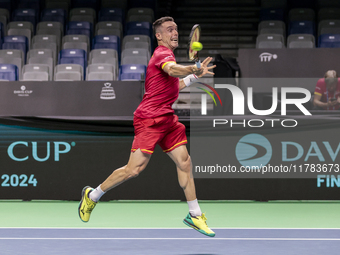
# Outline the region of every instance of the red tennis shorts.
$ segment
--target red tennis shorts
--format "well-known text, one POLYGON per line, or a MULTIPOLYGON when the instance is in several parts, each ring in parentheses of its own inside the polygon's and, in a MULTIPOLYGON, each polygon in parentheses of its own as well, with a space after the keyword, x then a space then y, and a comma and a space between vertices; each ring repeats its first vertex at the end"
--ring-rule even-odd
POLYGON ((160 117, 144 119, 142 118, 134 117, 134 124, 135 134, 133 143, 131 151, 133 152, 140 148, 143 153, 152 154, 155 148, 156 144, 160 145, 164 152, 169 152, 181 145, 187 144, 187 138, 185 132, 185 127, 182 123, 178 122, 178 115, 168 114, 160 117))

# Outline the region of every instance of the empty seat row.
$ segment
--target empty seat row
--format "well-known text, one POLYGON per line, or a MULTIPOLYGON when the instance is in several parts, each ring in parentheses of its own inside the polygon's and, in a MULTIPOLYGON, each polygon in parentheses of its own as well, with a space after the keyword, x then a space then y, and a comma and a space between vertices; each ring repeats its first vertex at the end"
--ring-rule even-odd
MULTIPOLYGON (((29 22, 33 28, 33 33, 39 21, 43 22, 57 22, 61 24, 61 26, 66 28, 69 22, 83 22, 91 27, 92 31, 94 30, 96 23, 96 14, 93 9, 85 8, 77 8, 71 11, 70 15, 70 19, 68 19, 64 9, 46 9, 42 12, 42 16, 41 20, 34 19, 32 20, 29 18, 31 13, 36 11, 28 9, 20 10, 21 15, 17 16, 21 18, 11 19, 8 10, 0 8, 0 21, 3 25, 4 29, 7 30, 7 25, 10 21, 13 22, 17 21, 18 22, 29 22)), ((127 24, 133 22, 152 23, 154 18, 153 10, 149 8, 134 8, 129 10, 128 17, 132 18, 127 20, 127 24), (136 16, 142 16, 146 15, 151 18, 144 19, 136 16)), ((98 19, 98 22, 109 21, 119 22, 122 27, 125 22, 121 22, 120 20, 115 18, 116 16, 123 17, 124 15, 122 11, 116 8, 105 8, 99 11, 99 17, 104 17, 98 19)), ((123 29, 129 29, 129 25, 123 29)), ((142 24, 141 29, 146 25, 142 24)), ((150 23, 147 27, 150 28, 150 23)))
MULTIPOLYGON (((259 25, 258 35, 282 35, 284 40, 286 39, 286 30, 285 23, 281 21, 262 21, 259 25)), ((318 28, 318 41, 322 42, 326 38, 330 36, 340 34, 340 19, 338 20, 324 20, 319 23, 318 28)), ((288 34, 290 35, 295 34, 301 35, 304 34, 305 38, 309 38, 316 37, 313 25, 311 21, 305 21, 303 22, 293 22, 290 27, 288 34)), ((319 47, 324 47, 323 44, 318 44, 319 47)), ((266 37, 261 37, 262 39, 266 37)))
POLYGON ((9 12, 4 9, 0 9, 0 45, 1 47, 3 37, 7 35, 22 35, 27 37, 28 41, 28 49, 31 49, 31 40, 34 35, 56 35, 58 46, 59 51, 63 35, 87 35, 91 43, 93 36, 101 35, 117 35, 121 41, 124 35, 146 35, 152 38, 152 27, 151 23, 154 19, 153 10, 149 8, 136 8, 128 10, 128 17, 132 17, 128 21, 124 27, 121 21, 116 21, 112 18, 116 15, 120 16, 124 15, 122 11, 116 8, 105 8, 100 11, 100 17, 105 17, 103 20, 96 23, 96 13, 93 9, 87 8, 75 8, 70 11, 70 18, 68 23, 65 10, 61 9, 45 9, 42 13, 42 21, 38 23, 36 19, 32 20, 30 17, 36 12, 33 10, 16 10, 16 16, 20 17, 9 22, 9 12), (139 15, 148 15, 150 18, 146 20, 135 18, 139 15))
MULTIPOLYGON (((301 7, 312 8, 316 7, 320 9, 320 8, 335 7, 340 7, 340 2, 337 0, 318 0, 314 1, 304 0, 302 0, 297 1, 289 1, 289 5, 295 7, 301 7)), ((261 0, 261 7, 264 8, 277 8, 286 9, 288 5, 288 1, 286 0, 261 0)))
MULTIPOLYGON (((25 36, 7 36, 3 38, 2 49, 21 49, 24 53, 25 57, 29 48, 34 49, 51 49, 53 52, 55 61, 57 59, 56 56, 62 49, 82 49, 88 54, 91 49, 113 49, 117 51, 119 60, 120 62, 121 52, 121 45, 119 37, 111 35, 108 36, 104 35, 100 35, 95 37, 92 43, 92 48, 88 36, 84 35, 67 35, 63 37, 60 46, 59 40, 57 40, 55 35, 37 35, 32 38, 31 48, 29 45, 25 36)), ((148 36, 140 35, 130 35, 124 37, 123 42, 123 50, 128 49, 143 49, 147 51, 148 59, 150 58, 151 50, 151 41, 148 36)))
MULTIPOLYGON (((119 77, 118 77, 110 64, 92 64, 87 67, 86 72, 86 81, 96 81, 103 80, 101 81, 118 80, 126 81, 129 80, 141 80, 145 77, 146 69, 145 65, 122 65, 119 70, 119 77)), ((54 81, 78 81, 83 80, 83 76, 82 69, 77 65, 61 65, 56 65, 54 81)))
MULTIPOLYGON (((50 81, 48 66, 37 64, 28 64, 23 67, 22 72, 22 78, 20 79, 19 70, 17 66, 13 64, 0 64, 0 81, 50 81)), ((112 65, 108 64, 90 64, 86 70, 86 81, 113 81, 118 79, 112 65)), ((54 72, 54 81, 82 81, 84 76, 83 70, 78 64, 60 64, 55 67, 54 72)), ((140 80, 144 78, 145 74, 145 66, 141 65, 123 65, 120 69, 120 80, 140 80)))
MULTIPOLYGON (((340 15, 340 8, 323 8, 318 11, 316 16, 314 9, 304 8, 294 8, 296 9, 291 9, 288 14, 288 22, 295 21, 317 21, 319 22, 323 20, 332 19, 338 19, 340 15)), ((260 19, 261 21, 266 20, 278 20, 285 21, 286 17, 284 9, 266 8, 260 10, 260 19)))
MULTIPOLYGON (((258 34, 282 34, 285 38, 286 32, 286 26, 283 21, 273 20, 263 21, 259 23, 258 34)), ((288 34, 311 34, 316 36, 315 28, 315 24, 311 21, 295 21, 290 23, 288 31, 288 34)), ((333 20, 324 20, 318 23, 318 35, 327 34, 340 34, 340 15, 339 19, 333 20)))
MULTIPOLYGON (((87 61, 87 55, 84 50, 65 49, 60 52, 59 56, 58 65, 55 65, 54 56, 51 49, 31 49, 27 55, 27 66, 25 70, 23 52, 20 50, 0 50, 0 63, 5 64, 14 64, 18 70, 18 80, 27 80, 27 77, 23 76, 28 71, 31 78, 40 73, 43 72, 43 80, 51 80, 56 79, 59 75, 56 76, 55 67, 59 65, 63 65, 71 66, 70 70, 81 70, 82 77, 81 80, 89 80, 94 78, 86 75, 95 72, 98 74, 103 73, 102 77, 112 77, 113 81, 119 79, 119 68, 117 51, 112 49, 102 49, 92 50, 89 55, 89 61, 87 61), (110 76, 105 75, 108 71, 109 70, 110 76), (88 68, 90 71, 85 72, 88 68), (71 67, 75 65, 79 67, 71 67)), ((134 59, 130 61, 130 56, 137 53, 132 49, 126 49, 126 52, 124 51, 123 65, 144 66, 143 71, 146 67, 147 63, 138 60, 138 56, 134 59)), ((142 51, 143 55, 139 56, 141 60, 147 61, 146 51, 142 51)), ((42 79, 40 75, 38 76, 42 79)))
POLYGON ((46 6, 46 9, 42 10, 40 14, 40 8, 31 8, 34 6, 28 6, 28 8, 17 8, 11 14, 8 9, 1 8, 1 0, 0 3, 0 15, 4 17, 6 21, 6 23, 10 21, 28 21, 35 27, 39 21, 56 21, 61 23, 65 25, 67 21, 84 21, 88 22, 92 24, 92 27, 97 21, 117 21, 123 24, 126 22, 136 21, 153 23, 154 17, 154 13, 153 9, 149 8, 133 8, 129 9, 125 19, 125 10, 118 8, 102 8, 98 13, 98 17, 95 9, 91 8, 75 8, 71 9, 59 7, 56 4, 55 7, 50 6, 46 6))
MULTIPOLYGON (((87 67, 86 72, 86 81, 98 81, 120 80, 124 81, 131 80, 140 80, 144 79, 146 71, 146 67, 143 65, 132 65, 134 64, 126 65, 122 65, 119 70, 119 77, 114 69, 113 71, 113 66, 109 64, 92 64, 87 67)), ((79 65, 71 65, 61 64, 56 66, 54 80, 57 81, 79 81, 83 80, 83 71, 79 65)))
MULTIPOLYGON (((262 48, 260 49, 269 48, 285 48, 285 41, 282 35, 276 34, 270 35, 266 34, 262 34, 257 37, 256 48, 262 48)), ((287 41, 287 48, 314 48, 316 44, 315 40, 313 35, 307 34, 294 34, 288 36, 287 41)), ((340 48, 340 34, 328 35, 330 34, 324 34, 318 37, 318 47, 323 48, 340 48)))
MULTIPOLYGON (((123 81, 134 80, 140 80, 144 79, 146 71, 146 67, 143 65, 122 65, 119 69, 119 77, 118 77, 110 64, 92 64, 87 67, 86 72, 86 81, 102 81, 119 80, 123 81)), ((57 81, 79 81, 83 80, 83 71, 79 65, 61 65, 56 65, 54 80, 57 81)))
MULTIPOLYGON (((256 48, 260 49, 273 48, 285 48, 285 39, 282 35, 278 34, 271 34, 273 35, 266 34, 262 34, 257 36, 256 44, 256 48)), ((313 35, 307 34, 293 34, 288 36, 287 41, 287 48, 315 48, 315 39, 313 35)))
MULTIPOLYGON (((60 22, 47 21, 39 22, 36 27, 36 31, 34 34, 34 26, 29 22, 9 22, 6 32, 0 22, 0 29, 1 31, 0 36, 1 40, 5 35, 19 35, 26 36, 28 40, 29 48, 30 48, 32 37, 35 35, 55 35, 59 47, 64 34, 68 35, 86 35, 89 42, 93 38, 93 34, 91 26, 89 22, 78 22, 72 21, 68 23, 66 28, 66 32, 64 33, 64 28, 60 22)), ((101 22, 97 23, 95 29, 94 36, 103 35, 112 36, 110 35, 117 36, 121 41, 123 37, 123 33, 122 24, 118 22, 108 21, 106 22, 101 22)), ((150 37, 150 42, 151 44, 152 29, 151 24, 147 22, 132 22, 127 24, 128 31, 127 29, 126 35, 145 35, 150 37)))

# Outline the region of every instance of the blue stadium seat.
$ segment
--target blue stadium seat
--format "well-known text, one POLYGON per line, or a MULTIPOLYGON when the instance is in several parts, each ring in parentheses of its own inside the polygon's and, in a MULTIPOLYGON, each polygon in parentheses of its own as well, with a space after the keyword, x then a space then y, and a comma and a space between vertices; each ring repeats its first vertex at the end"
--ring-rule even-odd
POLYGON ((92 49, 112 49, 117 50, 118 56, 120 62, 121 49, 120 44, 120 40, 118 36, 114 35, 98 35, 94 37, 93 41, 93 45, 92 49))
POLYGON ((40 13, 40 0, 19 0, 15 8, 20 9, 33 9, 37 12, 35 13, 38 14, 40 13))
POLYGON ((86 21, 80 22, 74 21, 70 21, 69 23, 68 21, 66 35, 71 35, 80 34, 87 35, 91 41, 92 35, 92 26, 90 22, 84 22, 86 21))
POLYGON ((126 25, 126 35, 147 35, 151 37, 152 39, 152 24, 148 22, 139 22, 134 21, 130 22, 127 22, 126 25))
POLYGON ((282 9, 268 8, 264 8, 260 10, 260 19, 261 21, 268 20, 279 20, 284 21, 284 10, 282 9))
POLYGON ((12 64, 0 64, 0 81, 18 81, 19 79, 19 73, 18 68, 16 65, 12 64))
POLYGON ((41 17, 41 21, 54 21, 61 22, 64 26, 66 22, 66 11, 63 9, 44 9, 42 12, 41 17))
POLYGON ((98 17, 98 21, 118 21, 122 23, 123 24, 125 19, 123 9, 119 8, 102 8, 99 12, 98 17))
POLYGON ((28 40, 26 36, 17 36, 11 35, 9 36, 5 36, 3 40, 2 49, 15 49, 22 50, 25 58, 28 50, 28 40))
POLYGON ((36 11, 35 9, 15 9, 13 12, 12 16, 12 20, 10 21, 28 21, 32 23, 34 28, 36 27, 37 20, 37 16, 36 11))
POLYGON ((42 11, 41 16, 52 16, 57 15, 61 16, 66 17, 66 15, 67 15, 65 10, 60 8, 47 8, 42 11))
POLYGON ((77 64, 82 66, 83 68, 83 72, 85 75, 85 71, 87 66, 87 54, 85 50, 79 49, 64 49, 60 51, 58 60, 58 64, 77 64))
POLYGON ((340 34, 333 34, 335 35, 329 34, 323 34, 319 36, 319 39, 318 44, 320 48, 339 48, 340 46, 340 34))
POLYGON ((125 80, 141 80, 145 78, 146 70, 146 66, 142 65, 134 65, 131 64, 127 65, 121 65, 120 70, 120 80, 124 81, 125 80))
POLYGON ((315 35, 315 26, 314 22, 310 21, 294 21, 290 23, 289 30, 289 35, 292 34, 310 34, 315 35))

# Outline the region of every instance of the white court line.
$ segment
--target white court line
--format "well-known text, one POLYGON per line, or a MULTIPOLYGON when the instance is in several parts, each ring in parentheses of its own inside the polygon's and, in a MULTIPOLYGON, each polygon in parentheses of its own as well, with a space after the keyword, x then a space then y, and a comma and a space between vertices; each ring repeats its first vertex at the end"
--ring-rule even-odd
MULTIPOLYGON (((89 230, 102 229, 123 230, 183 230, 191 230, 193 229, 187 227, 179 228, 170 228, 154 227, 148 228, 140 227, 0 227, 0 229, 74 229, 89 230)), ((232 227, 228 228, 222 227, 211 227, 212 229, 229 230, 340 230, 340 228, 250 228, 246 227, 242 228, 232 227)))
POLYGON ((203 238, 12 238, 8 237, 10 238, 0 238, 0 240, 235 240, 256 241, 340 241, 340 238, 207 238, 201 237, 203 238))

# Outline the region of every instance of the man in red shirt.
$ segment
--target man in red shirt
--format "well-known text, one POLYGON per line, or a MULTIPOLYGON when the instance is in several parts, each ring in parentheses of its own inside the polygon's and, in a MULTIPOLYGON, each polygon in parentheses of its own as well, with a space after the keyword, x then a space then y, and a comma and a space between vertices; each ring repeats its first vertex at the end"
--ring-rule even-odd
POLYGON ((337 73, 333 70, 328 70, 330 71, 327 71, 324 78, 318 80, 315 90, 314 94, 314 98, 313 102, 315 106, 321 109, 330 110, 338 110, 340 107, 340 83, 338 79, 337 73))
POLYGON ((178 122, 178 118, 174 113, 172 106, 178 96, 180 90, 185 88, 196 81, 200 77, 206 74, 214 74, 210 70, 216 66, 207 67, 212 58, 208 57, 201 64, 201 68, 197 68, 196 65, 185 66, 177 64, 173 51, 178 47, 178 33, 177 26, 172 17, 163 17, 154 22, 153 27, 158 44, 149 62, 146 75, 145 88, 146 91, 142 101, 134 114, 134 121, 135 135, 131 150, 130 158, 127 165, 115 170, 104 182, 95 189, 87 186, 82 190, 82 197, 78 211, 80 217, 82 221, 87 222, 93 209, 100 198, 106 192, 132 177, 136 177, 147 166, 156 145, 159 144, 175 163, 177 167, 178 178, 180 186, 183 188, 189 208, 189 213, 184 220, 185 224, 208 236, 215 237, 215 233, 206 225, 206 217, 201 211, 197 201, 194 180, 192 174, 191 160, 186 147, 187 140, 184 125, 178 122), (185 76, 185 78, 181 79, 178 78, 185 76))

